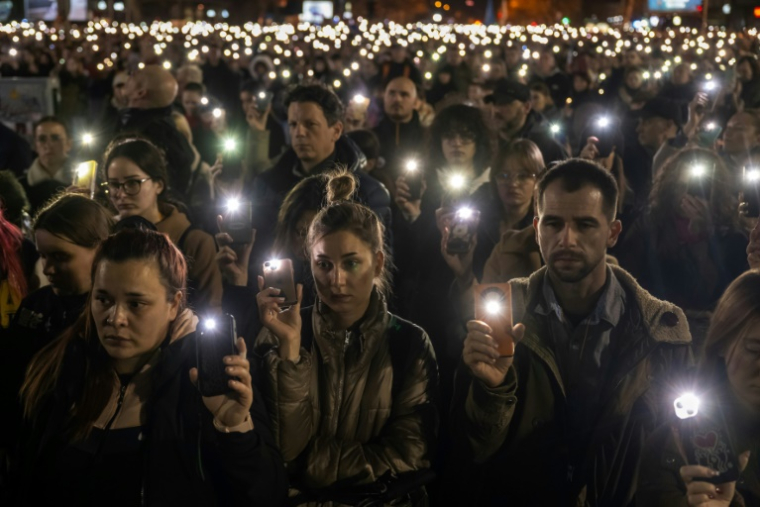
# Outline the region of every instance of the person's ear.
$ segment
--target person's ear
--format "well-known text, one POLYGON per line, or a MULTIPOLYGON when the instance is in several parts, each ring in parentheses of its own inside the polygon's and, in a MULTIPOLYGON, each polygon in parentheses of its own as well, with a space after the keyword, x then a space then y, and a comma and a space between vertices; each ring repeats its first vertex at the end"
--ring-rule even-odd
POLYGON ((169 312, 170 321, 174 321, 177 318, 181 304, 182 298, 183 295, 181 291, 177 291, 174 296, 170 301, 170 305, 169 312))
POLYGON ((610 227, 610 234, 607 241, 607 247, 612 248, 617 242, 622 231, 622 222, 616 219, 611 222, 610 227))
POLYGON ((540 245, 539 238, 540 240, 539 227, 540 217, 537 215, 533 217, 533 222, 532 222, 535 234, 536 243, 540 245))
POLYGON ((523 109, 525 114, 528 115, 532 108, 532 102, 529 100, 523 103, 523 109))
POLYGON ((154 180, 156 185, 158 188, 158 195, 162 194, 166 188, 166 186, 165 182, 161 179, 158 179, 154 180))
POLYGON ((343 132, 344 128, 343 122, 341 121, 336 121, 330 128, 332 131, 332 141, 335 142, 340 138, 343 132))
POLYGON ((385 257, 384 253, 382 251, 378 251, 375 255, 375 278, 380 277, 384 269, 385 257))

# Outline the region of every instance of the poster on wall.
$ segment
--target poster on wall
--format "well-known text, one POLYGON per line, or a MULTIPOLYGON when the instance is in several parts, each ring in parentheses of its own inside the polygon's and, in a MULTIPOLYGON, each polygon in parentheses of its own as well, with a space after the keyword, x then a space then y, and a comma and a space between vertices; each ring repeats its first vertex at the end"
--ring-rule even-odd
MULTIPOLYGON (((54 21, 58 14, 58 0, 26 0, 26 10, 28 19, 33 20, 54 21)), ((68 18, 71 21, 84 21, 88 19, 87 0, 69 0, 70 10, 68 18)))
POLYGON ((697 12, 702 4, 702 0, 648 0, 648 5, 649 11, 656 12, 697 12))

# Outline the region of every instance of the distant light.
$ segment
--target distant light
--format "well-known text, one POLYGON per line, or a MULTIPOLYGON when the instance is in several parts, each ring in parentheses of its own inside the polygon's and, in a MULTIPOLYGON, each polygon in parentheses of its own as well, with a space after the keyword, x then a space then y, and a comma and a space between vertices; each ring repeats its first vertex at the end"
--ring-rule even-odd
POLYGON ((97 3, 97 9, 102 10, 106 10, 107 8, 107 2, 106 2, 102 0, 97 3))
POLYGON ((289 79, 291 77, 291 73, 288 69, 284 69, 282 73, 282 77, 285 79, 289 79))
POLYGON ((674 26, 680 26, 682 22, 682 20, 680 16, 675 16, 672 21, 674 26))
POLYGON ((113 6, 114 11, 121 12, 125 10, 125 4, 122 2, 115 2, 113 6))
POLYGON ((264 91, 260 92, 259 91, 258 98, 263 100, 264 99, 266 98, 266 92, 262 92, 264 91))
POLYGON ((10 56, 11 56, 15 57, 17 54, 18 53, 16 49, 15 48, 11 48, 9 52, 10 56))
POLYGON ((333 82, 334 89, 335 88, 340 88, 341 86, 341 81, 337 79, 333 82))
POLYGON ((482 70, 485 72, 490 72, 490 66, 489 64, 485 64, 482 66, 482 70))
POLYGON ((207 17, 212 18, 216 16, 216 11, 213 9, 209 9, 207 12, 207 17))
POLYGON ((173 67, 172 66, 171 62, 168 61, 164 61, 163 64, 163 68, 167 70, 169 70, 173 67))
POLYGON ((731 5, 729 4, 724 4, 722 8, 722 12, 726 15, 729 15, 731 12, 731 5))
POLYGON ((425 79, 427 80, 431 80, 432 78, 433 77, 431 72, 426 72, 425 75, 425 79))
POLYGON ((274 71, 271 71, 268 75, 269 78, 273 80, 276 79, 277 75, 274 71))
POLYGON ((212 113, 214 118, 221 118, 222 114, 222 110, 219 108, 215 108, 212 113))
POLYGON ((439 13, 435 13, 432 18, 435 23, 440 23, 442 20, 442 15, 439 13))
POLYGON ((226 18, 225 19, 229 18, 230 15, 228 10, 224 9, 221 13, 222 18, 226 18))
POLYGON ((365 97, 361 94, 357 94, 353 97, 352 101, 358 104, 362 104, 368 99, 365 97))

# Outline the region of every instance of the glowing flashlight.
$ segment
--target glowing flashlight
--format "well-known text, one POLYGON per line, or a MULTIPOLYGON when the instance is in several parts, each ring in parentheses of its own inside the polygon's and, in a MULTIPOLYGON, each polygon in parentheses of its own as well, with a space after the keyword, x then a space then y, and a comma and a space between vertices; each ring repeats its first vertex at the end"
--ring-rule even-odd
POLYGON ((457 190, 461 190, 465 185, 466 181, 464 176, 459 174, 455 174, 449 178, 449 184, 452 189, 457 190))
POLYGON ((465 208, 467 207, 463 208, 460 208, 457 212, 457 217, 464 220, 468 220, 472 218, 474 214, 473 210, 470 208, 465 208))
POLYGON ((215 320, 212 318, 208 318, 204 320, 204 328, 209 331, 215 330, 217 325, 215 320))
POLYGON ((700 407, 700 400, 694 393, 686 393, 674 400, 674 405, 676 416, 680 419, 686 419, 691 418, 697 415, 700 407))
POLYGON ((236 149, 236 140, 232 138, 227 138, 224 143, 224 147, 225 151, 230 152, 236 149))
POLYGON ((705 176, 706 172, 707 172, 705 166, 701 165, 696 165, 691 168, 690 172, 692 177, 699 178, 705 176))
POLYGON ((560 126, 556 124, 552 124, 550 128, 550 131, 554 134, 556 134, 560 132, 560 126))
POLYGON ((77 168, 77 174, 80 179, 83 179, 87 177, 90 173, 90 165, 87 161, 83 163, 79 164, 77 168))
POLYGON ((486 302, 485 307, 485 311, 490 315, 497 315, 501 313, 502 307, 501 303, 495 299, 491 299, 486 302))
POLYGON ((755 182, 760 181, 760 169, 748 169, 745 174, 745 178, 749 181, 751 182, 755 182))
POLYGON ((222 110, 219 108, 215 108, 212 113, 214 118, 221 118, 222 114, 222 110))
POLYGON ((226 203, 226 207, 229 212, 235 212, 239 210, 241 205, 240 201, 236 198, 229 198, 226 203))
POLYGON ((202 97, 201 100, 201 104, 204 105, 208 105, 209 101, 210 100, 206 97, 202 97))
POLYGON ((270 260, 265 263, 265 267, 273 271, 274 271, 278 270, 281 264, 281 260, 270 260))
POLYGON ((356 94, 353 98, 352 101, 358 104, 362 104, 367 100, 364 96, 360 94, 356 94))
POLYGON ((610 123, 610 122, 609 118, 605 117, 602 117, 598 119, 597 124, 598 126, 603 128, 608 126, 610 123))
POLYGON ((266 98, 266 93, 262 91, 258 94, 258 98, 263 100, 264 99, 266 98))
POLYGON ((94 136, 93 135, 89 133, 85 133, 82 138, 83 143, 87 145, 91 144, 94 140, 94 136))
POLYGON ((405 168, 407 172, 412 173, 416 173, 419 168, 418 162, 415 160, 410 160, 406 162, 405 168))
POLYGON ((716 123, 712 122, 710 122, 705 125, 705 129, 708 131, 712 131, 713 130, 717 127, 716 123))

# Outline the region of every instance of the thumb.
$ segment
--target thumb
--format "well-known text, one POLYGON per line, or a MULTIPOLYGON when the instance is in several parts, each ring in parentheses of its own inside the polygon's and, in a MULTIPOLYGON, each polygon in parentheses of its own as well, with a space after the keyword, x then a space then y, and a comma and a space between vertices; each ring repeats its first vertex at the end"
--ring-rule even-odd
POLYGON ((189 377, 192 384, 197 387, 198 375, 198 369, 196 368, 191 368, 189 371, 189 377))
POLYGON ((297 298, 297 302, 295 306, 294 307, 296 312, 300 312, 300 307, 302 302, 303 294, 303 284, 297 284, 296 291, 297 298))
POLYGON ((742 472, 745 470, 748 464, 750 457, 751 452, 748 450, 743 453, 738 457, 739 465, 739 471, 742 472))
POLYGON ((512 332, 512 336, 514 340, 516 343, 522 340, 524 336, 525 332, 525 326, 521 323, 516 324, 518 325, 513 326, 512 332))

